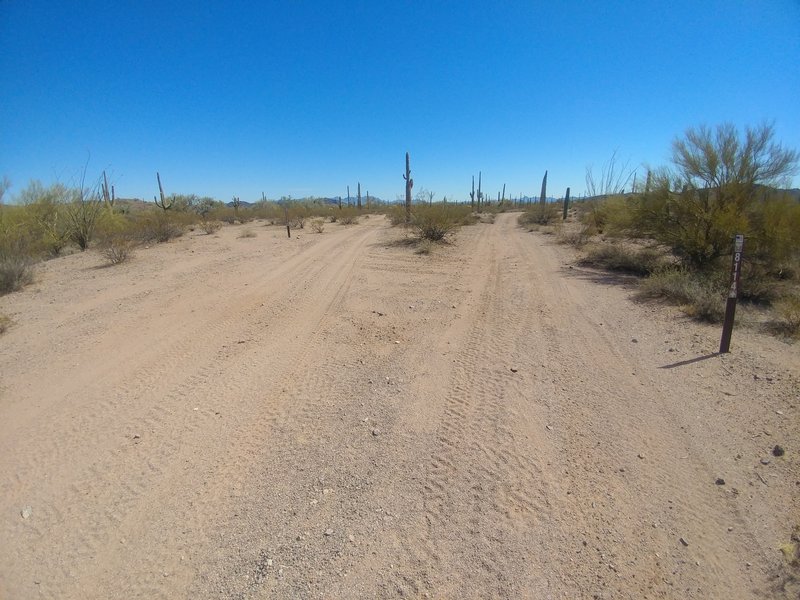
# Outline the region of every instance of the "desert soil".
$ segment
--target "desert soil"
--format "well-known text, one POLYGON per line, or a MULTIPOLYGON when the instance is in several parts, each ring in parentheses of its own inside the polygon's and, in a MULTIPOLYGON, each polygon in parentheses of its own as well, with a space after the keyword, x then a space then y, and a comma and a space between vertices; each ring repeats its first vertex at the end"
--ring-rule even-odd
POLYGON ((793 598, 798 585, 780 550, 800 522, 800 352, 797 346, 747 330, 735 331, 730 355, 716 356, 720 329, 698 324, 663 306, 636 303, 627 281, 576 267, 570 249, 517 227, 515 214, 501 214, 496 221, 461 229, 451 244, 419 256, 404 240, 406 234, 374 216, 348 227, 330 223, 322 235, 300 230, 288 241, 283 230, 260 223, 227 227, 212 236, 195 232, 169 243, 139 249, 132 260, 112 268, 93 250, 41 264, 34 285, 0 299, 0 311, 15 321, 0 342, 0 599, 176 598, 793 598), (246 227, 257 236, 239 237, 246 227))

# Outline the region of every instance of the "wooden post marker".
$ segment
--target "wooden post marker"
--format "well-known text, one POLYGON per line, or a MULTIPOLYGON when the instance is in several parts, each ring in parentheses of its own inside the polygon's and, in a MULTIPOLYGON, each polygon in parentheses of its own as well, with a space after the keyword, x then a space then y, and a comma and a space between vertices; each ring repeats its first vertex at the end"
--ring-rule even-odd
POLYGON ((737 234, 734 239, 734 249, 732 261, 729 291, 728 293, 722 334, 719 353, 728 353, 729 351, 737 301, 739 288, 744 242, 744 236, 741 234, 737 234))

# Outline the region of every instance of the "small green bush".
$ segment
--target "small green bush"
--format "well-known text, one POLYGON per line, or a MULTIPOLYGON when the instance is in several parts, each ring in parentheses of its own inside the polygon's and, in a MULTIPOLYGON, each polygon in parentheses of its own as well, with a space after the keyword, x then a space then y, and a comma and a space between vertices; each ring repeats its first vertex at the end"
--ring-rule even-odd
POLYGON ((132 225, 133 236, 141 242, 149 243, 154 242, 163 243, 183 235, 189 220, 183 219, 178 215, 183 215, 186 213, 177 213, 171 214, 167 211, 154 211, 146 214, 139 218, 137 222, 132 225))
POLYGON ((450 234, 460 227, 463 216, 459 210, 443 203, 431 205, 416 205, 412 213, 412 226, 421 239, 433 241, 442 241, 450 234))

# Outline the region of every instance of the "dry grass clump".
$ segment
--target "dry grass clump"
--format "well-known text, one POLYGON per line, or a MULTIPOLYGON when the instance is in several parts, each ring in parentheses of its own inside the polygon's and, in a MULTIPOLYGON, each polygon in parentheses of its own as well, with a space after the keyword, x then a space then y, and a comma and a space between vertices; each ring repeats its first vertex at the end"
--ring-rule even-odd
POLYGON ((6 315, 0 314, 0 336, 4 333, 9 329, 12 324, 12 320, 6 315))
POLYGON ((127 237, 120 236, 110 238, 100 243, 100 250, 102 254, 108 261, 110 265, 116 265, 125 262, 134 255, 135 241, 127 237))
POLYGON ((588 242, 591 236, 588 226, 582 224, 577 228, 572 228, 562 227, 557 234, 557 239, 558 243, 572 246, 576 248, 583 248, 588 242))
POLYGON ((421 239, 414 250, 415 254, 422 255, 427 255, 431 254, 433 247, 434 242, 428 239, 421 239))
POLYGON ((720 290, 720 286, 714 285, 713 281, 685 269, 671 269, 667 268, 653 273, 641 282, 638 294, 640 298, 657 299, 663 299, 673 304, 680 305, 685 313, 702 321, 717 323, 721 322, 724 316, 725 308, 724 294, 720 290))
POLYGON ((215 233, 221 229, 223 224, 221 221, 211 220, 213 221, 203 221, 200 226, 205 233, 209 235, 215 233))
POLYGON ((543 204, 539 203, 533 205, 522 213, 518 218, 518 224, 529 229, 531 231, 536 230, 534 226, 548 225, 554 222, 559 216, 559 211, 557 206, 550 204, 543 204))
POLYGON ((339 219, 339 223, 342 225, 351 225, 358 224, 358 216, 354 214, 342 214, 339 219))
POLYGON ((774 307, 776 317, 769 325, 769 329, 778 334, 793 338, 800 338, 800 296, 794 295, 787 296, 775 302, 774 307))
POLYGON ((255 238, 256 234, 253 230, 249 229, 245 229, 236 237, 241 238, 255 238))
POLYGON ((0 255, 0 295, 7 294, 19 290, 33 281, 33 270, 32 261, 29 257, 16 255, 0 255))
POLYGON ((579 261, 581 265, 594 267, 612 271, 623 272, 641 276, 646 276, 666 266, 664 254, 652 248, 644 247, 631 247, 620 244, 600 244, 592 247, 584 258, 579 261))
POLYGON ((320 218, 311 221, 311 227, 312 231, 319 234, 323 233, 325 226, 325 220, 320 218))

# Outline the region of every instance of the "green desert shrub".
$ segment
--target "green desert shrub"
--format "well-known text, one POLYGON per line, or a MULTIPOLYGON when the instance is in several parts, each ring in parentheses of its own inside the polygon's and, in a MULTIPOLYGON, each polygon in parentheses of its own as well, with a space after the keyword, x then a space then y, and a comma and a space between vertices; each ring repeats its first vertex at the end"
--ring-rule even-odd
POLYGON ((432 205, 417 205, 413 207, 412 216, 412 226, 414 230, 421 239, 428 240, 435 242, 444 240, 450 234, 460 227, 463 217, 462 211, 451 205, 440 203, 432 205))
POLYGON ((145 243, 151 243, 155 242, 162 243, 181 236, 185 233, 187 227, 193 219, 188 213, 174 213, 170 211, 154 210, 139 216, 136 221, 132 223, 132 232, 135 239, 145 243))

